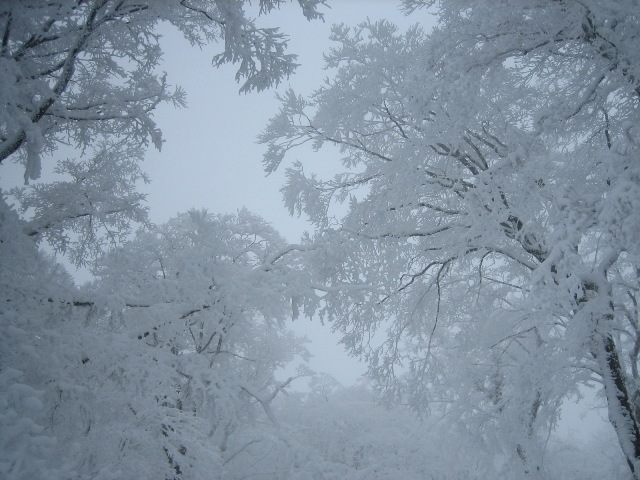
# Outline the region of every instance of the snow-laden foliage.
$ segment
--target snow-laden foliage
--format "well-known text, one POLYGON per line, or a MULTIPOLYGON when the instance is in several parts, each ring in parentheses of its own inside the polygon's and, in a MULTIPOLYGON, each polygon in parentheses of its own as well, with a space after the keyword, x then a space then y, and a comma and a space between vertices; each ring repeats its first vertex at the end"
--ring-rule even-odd
POLYGON ((133 335, 141 338, 144 343, 180 354, 198 354, 206 357, 221 370, 241 369, 235 373, 241 387, 251 391, 250 384, 242 385, 241 378, 266 388, 271 384, 274 372, 305 352, 302 340, 294 337, 287 331, 285 321, 291 317, 291 295, 295 288, 286 274, 262 268, 265 262, 285 244, 278 233, 261 219, 243 209, 236 215, 213 215, 203 211, 192 210, 173 219, 161 226, 139 232, 136 238, 104 258, 98 269, 93 298, 101 298, 110 309, 121 308, 120 316, 125 323, 131 318, 133 335))
POLYGON ((15 212, 8 208, 4 202, 0 202, 0 323, 3 334, 0 338, 0 474, 4 478, 68 478, 72 468, 67 457, 55 457, 57 442, 54 432, 47 428, 47 400, 54 396, 46 393, 50 349, 45 345, 54 333, 47 324, 49 315, 53 315, 60 303, 64 304, 72 298, 73 283, 64 270, 50 259, 39 254, 35 246, 22 232, 23 225, 15 212))
POLYGON ((195 210, 138 236, 103 260, 98 280, 80 292, 61 268, 38 252, 14 212, 3 204, 1 230, 2 328, 0 378, 2 410, 0 442, 3 446, 0 470, 3 478, 169 478, 241 478, 235 465, 245 465, 243 476, 273 467, 257 460, 254 444, 280 444, 292 450, 281 438, 280 425, 271 404, 296 378, 278 380, 276 372, 296 358, 306 358, 305 340, 289 333, 284 322, 291 314, 291 300, 278 276, 259 267, 282 246, 282 239, 263 220, 243 210, 236 216, 215 216, 195 210))
POLYGON ((135 225, 147 223, 147 208, 144 204, 146 195, 138 192, 138 181, 148 182, 140 167, 140 162, 144 154, 141 148, 130 149, 117 145, 111 147, 103 146, 95 156, 78 161, 72 159, 60 160, 54 172, 70 179, 43 183, 37 183, 26 188, 15 188, 11 192, 19 204, 21 215, 31 218, 24 232, 39 241, 44 240, 57 253, 65 255, 75 265, 89 266, 103 252, 115 247, 130 236, 135 225))
MULTIPOLYGON (((245 9, 252 8, 262 16, 280 7, 284 0, 261 0, 258 8, 240 0, 170 0, 166 1, 108 0, 42 2, 38 0, 1 2, 0 14, 0 162, 13 161, 23 164, 25 184, 40 178, 44 161, 48 161, 63 148, 69 151, 67 160, 59 159, 54 171, 63 175, 62 180, 54 185, 40 184, 11 192, 28 216, 35 210, 34 223, 27 230, 49 241, 55 250, 65 252, 75 264, 84 265, 93 260, 101 248, 127 236, 132 222, 139 225, 146 222, 146 210, 140 206, 143 197, 131 189, 142 176, 137 165, 150 145, 160 150, 163 143, 162 132, 153 119, 154 109, 163 102, 180 107, 186 105, 185 91, 171 85, 161 70, 162 50, 160 44, 162 28, 176 27, 194 47, 220 41, 222 51, 211 60, 214 66, 232 63, 237 65, 236 79, 241 85, 240 92, 259 91, 276 85, 294 71, 296 56, 286 51, 287 38, 279 29, 258 27, 245 9)), ((324 0, 298 0, 306 19, 322 18, 319 8, 324 0)))
MULTIPOLYGON (((171 479, 210 478, 224 480, 266 478, 277 480, 453 479, 520 478, 518 470, 505 475, 506 454, 497 454, 482 432, 447 422, 447 409, 436 409, 431 417, 418 421, 405 405, 390 410, 374 402, 372 392, 363 385, 344 389, 329 375, 314 375, 307 394, 287 391, 293 380, 277 381, 277 369, 298 355, 305 356, 303 341, 290 334, 281 321, 290 314, 288 271, 271 263, 285 251, 277 234, 260 219, 245 211, 220 217, 201 211, 190 212, 143 233, 101 261, 101 276, 91 287, 77 290, 64 270, 38 252, 15 213, 3 204, 0 226, 0 319, 3 335, 0 339, 0 477, 7 478, 54 479, 171 479)), ((551 478, 576 479, 623 478, 623 455, 610 449, 610 434, 593 440, 587 449, 556 440, 545 450, 546 466, 551 478), (605 452, 606 462, 591 455, 594 451, 605 452)))
MULTIPOLYGON (((429 35, 416 26, 401 34, 390 22, 364 23, 353 29, 339 24, 332 31, 337 45, 325 59, 335 74, 306 99, 290 91, 282 96, 282 108, 260 137, 268 146, 264 165, 268 172, 278 168, 289 151, 307 142, 316 150, 333 145, 339 149, 345 170, 328 179, 314 173, 311 165, 297 162, 287 167, 284 201, 292 213, 303 213, 318 227, 307 257, 314 270, 314 283, 326 286, 321 312, 343 335, 343 342, 354 354, 365 357, 377 389, 388 401, 409 403, 417 412, 428 413, 441 404, 459 427, 482 435, 489 449, 506 456, 505 471, 543 475, 545 440, 557 421, 561 401, 583 383, 601 385, 609 416, 630 469, 640 479, 640 430, 636 412, 638 344, 637 296, 640 266, 640 169, 638 163, 640 79, 638 45, 640 12, 634 2, 496 2, 463 0, 438 3, 437 26, 429 35)), ((436 2, 406 2, 405 8, 417 11, 436 2)))
MULTIPOLYGON (((224 43, 224 51, 212 60, 215 65, 231 62, 238 64, 237 79, 243 82, 241 91, 261 90, 276 84, 295 69, 294 55, 285 53, 286 39, 276 28, 257 28, 244 12, 244 2, 235 0, 219 2, 201 0, 152 2, 100 0, 85 1, 65 0, 60 2, 46 3, 36 1, 4 2, 0 10, 2 39, 1 74, 2 93, 0 162, 21 148, 27 165, 25 178, 37 178, 40 170, 37 158, 40 152, 49 152, 60 143, 71 142, 79 148, 90 147, 98 136, 132 137, 140 144, 152 143, 159 149, 162 142, 161 134, 151 117, 151 112, 160 101, 184 105, 184 93, 179 89, 171 90, 163 74, 156 71, 162 56, 157 28, 162 21, 177 26, 193 45, 201 45, 221 39, 224 43)), ((317 9, 320 0, 304 0, 299 2, 307 19, 322 18, 317 9)), ((259 11, 265 14, 282 4, 281 0, 262 0, 259 11)))

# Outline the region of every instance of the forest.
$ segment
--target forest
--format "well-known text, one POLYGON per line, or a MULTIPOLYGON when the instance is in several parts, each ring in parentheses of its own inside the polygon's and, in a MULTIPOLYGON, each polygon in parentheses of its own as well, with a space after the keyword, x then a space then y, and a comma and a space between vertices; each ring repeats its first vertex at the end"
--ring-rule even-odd
POLYGON ((32 480, 83 479, 355 480, 640 479, 640 5, 637 0, 399 0, 397 6, 413 26, 404 29, 385 19, 369 20, 365 6, 358 24, 334 23, 324 56, 325 74, 310 91, 298 91, 288 83, 300 66, 279 12, 290 7, 308 23, 323 22, 334 0, 6 0, 0 6, 0 478, 32 480), (231 214, 203 204, 154 224, 144 187, 150 180, 142 160, 168 142, 154 114, 166 106, 189 112, 186 90, 173 83, 171 65, 163 64, 163 37, 170 28, 186 40, 194 57, 214 48, 211 66, 217 76, 232 74, 241 95, 275 95, 279 105, 257 137, 263 157, 254 159, 255 170, 281 178, 282 209, 307 221, 310 229, 293 242, 264 218, 244 207, 231 214), (309 340, 292 326, 309 318, 338 335, 340 346, 366 366, 366 376, 351 386, 310 367, 309 340), (578 403, 605 411, 606 424, 579 438, 561 433, 568 405, 578 403), (7 172, 20 170, 19 183, 7 172))

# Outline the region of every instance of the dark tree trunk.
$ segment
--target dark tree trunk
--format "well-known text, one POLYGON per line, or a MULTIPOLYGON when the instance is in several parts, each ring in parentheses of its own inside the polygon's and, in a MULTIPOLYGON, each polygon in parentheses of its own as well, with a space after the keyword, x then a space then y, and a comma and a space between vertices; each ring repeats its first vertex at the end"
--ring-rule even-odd
POLYGON ((640 480, 640 430, 634 409, 634 405, 628 390, 625 375, 621 365, 615 342, 611 335, 598 335, 596 357, 602 373, 605 394, 607 399, 609 419, 615 431, 630 469, 635 479, 640 480))

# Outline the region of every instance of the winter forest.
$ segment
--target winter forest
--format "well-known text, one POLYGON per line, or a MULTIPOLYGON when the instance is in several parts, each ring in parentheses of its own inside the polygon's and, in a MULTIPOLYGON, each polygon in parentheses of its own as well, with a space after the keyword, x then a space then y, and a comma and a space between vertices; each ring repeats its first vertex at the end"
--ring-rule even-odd
MULTIPOLYGON (((405 22, 367 18, 367 3, 354 0, 3 0, 0 7, 0 478, 21 480, 94 479, 345 480, 640 479, 640 3, 636 0, 389 0, 405 22), (227 76, 251 103, 267 95, 278 102, 259 131, 249 132, 262 153, 246 160, 264 181, 279 179, 282 211, 307 223, 306 232, 293 240, 252 209, 222 210, 216 204, 196 205, 157 223, 146 193, 150 155, 171 145, 156 114, 168 106, 189 115, 189 91, 174 80, 178 73, 164 59, 167 34, 189 43, 189 56, 205 58, 212 78, 227 76), (325 22, 333 5, 358 3, 359 21, 329 24, 330 38, 305 40, 326 44, 323 72, 307 92, 295 89, 299 61, 280 13, 287 9, 309 25, 325 22), (303 321, 322 326, 367 373, 360 381, 344 386, 328 372, 314 370, 303 321), (565 433, 568 412, 579 407, 605 419, 578 436, 565 433)), ((177 185, 163 194, 169 201, 191 186, 177 185)), ((204 152, 212 165, 236 160, 204 152)), ((234 137, 232 129, 217 128, 211 136, 234 137)))

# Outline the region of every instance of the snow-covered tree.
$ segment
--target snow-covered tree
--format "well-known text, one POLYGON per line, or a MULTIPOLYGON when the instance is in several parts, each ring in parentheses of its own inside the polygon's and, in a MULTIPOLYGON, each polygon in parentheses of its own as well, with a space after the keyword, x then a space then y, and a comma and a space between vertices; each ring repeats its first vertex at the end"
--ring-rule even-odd
MULTIPOLYGON (((162 73, 157 71, 162 55, 158 25, 167 22, 177 27, 194 46, 222 39, 225 50, 213 59, 215 65, 229 62, 240 64, 235 78, 243 82, 241 91, 261 90, 278 83, 295 69, 294 55, 285 53, 286 39, 276 28, 258 28, 245 14, 243 1, 174 1, 164 2, 97 0, 87 1, 65 0, 60 2, 44 3, 37 1, 4 2, 0 10, 2 41, 2 106, 0 128, 0 162, 19 151, 26 162, 26 179, 39 178, 39 154, 51 152, 61 144, 71 143, 80 148, 92 147, 97 137, 133 138, 136 144, 162 146, 161 134, 150 114, 159 102, 185 103, 181 89, 171 89, 162 73)), ((308 19, 321 17, 316 8, 320 0, 304 0, 299 3, 308 19)), ((280 6, 282 0, 261 0, 259 13, 265 14, 280 6)))
MULTIPOLYGON (((81 265, 105 243, 111 243, 129 233, 129 224, 146 220, 142 196, 131 192, 132 186, 143 177, 137 165, 149 144, 160 150, 163 142, 161 130, 153 119, 153 112, 160 103, 186 106, 185 93, 180 87, 172 87, 161 69, 162 49, 160 43, 162 28, 176 27, 194 47, 220 41, 224 48, 212 59, 215 67, 229 62, 237 65, 236 79, 241 83, 240 92, 259 91, 276 85, 294 71, 296 56, 286 51, 287 38, 279 29, 258 27, 246 10, 251 7, 254 15, 265 15, 281 6, 283 0, 261 0, 257 6, 240 0, 216 1, 204 0, 139 1, 135 0, 68 0, 48 2, 26 0, 1 2, 0 11, 0 162, 11 161, 23 163, 25 183, 40 178, 43 160, 58 157, 57 173, 65 175, 62 181, 50 186, 37 185, 23 192, 13 191, 23 210, 36 209, 35 224, 28 226, 31 234, 51 241, 54 249, 66 251, 74 262, 81 265), (61 146, 69 158, 65 161, 60 153, 61 146), (117 169, 116 180, 111 178, 117 169)), ((302 12, 309 20, 322 17, 318 9, 323 0, 299 0, 302 12)))
POLYGON ((55 253, 65 255, 74 265, 89 266, 103 252, 118 245, 132 234, 136 226, 147 222, 147 208, 145 204, 145 195, 138 191, 138 182, 148 180, 140 165, 144 152, 138 147, 132 149, 122 145, 109 146, 104 144, 93 156, 79 160, 67 159, 58 161, 54 172, 63 178, 50 182, 38 182, 23 188, 12 189, 11 193, 19 205, 20 214, 30 219, 24 231, 35 243, 46 242, 55 253))
MULTIPOLYGON (((242 209, 237 215, 214 215, 195 210, 179 216, 163 225, 143 232, 104 259, 98 271, 94 297, 105 299, 108 312, 122 322, 125 331, 139 342, 140 352, 172 358, 164 367, 165 375, 172 380, 162 386, 164 394, 156 394, 158 404, 175 412, 175 417, 162 421, 166 439, 163 449, 175 466, 179 462, 188 479, 201 476, 186 471, 200 462, 197 456, 186 458, 180 448, 202 437, 200 449, 216 451, 223 466, 220 478, 235 478, 231 469, 233 462, 246 461, 245 447, 277 438, 279 425, 270 403, 293 379, 277 380, 277 371, 298 357, 306 357, 305 341, 289 332, 285 322, 291 315, 290 286, 285 278, 261 267, 284 243, 276 231, 258 217, 242 209), (256 426, 261 415, 272 429, 256 426)), ((135 361, 121 362, 125 389, 135 388, 129 377, 128 369, 135 361)))
MULTIPOLYGON (((286 52, 286 37, 276 28, 259 28, 250 16, 265 15, 284 4, 282 0, 242 1, 193 1, 65 0, 57 2, 10 1, 0 4, 0 163, 19 162, 25 167, 25 182, 39 178, 45 161, 58 160, 48 168, 58 175, 9 192, 23 219, 7 205, 5 191, 0 200, 0 318, 3 336, 0 342, 0 476, 8 478, 233 478, 228 471, 231 460, 240 461, 256 440, 279 435, 270 402, 293 380, 276 381, 275 372, 294 357, 305 355, 304 342, 287 331, 283 322, 292 309, 288 285, 269 281, 277 269, 260 267, 255 261, 276 252, 282 241, 263 221, 243 211, 236 217, 216 218, 197 212, 145 234, 120 251, 114 248, 129 237, 136 224, 147 224, 144 196, 137 191, 136 183, 147 180, 139 165, 149 144, 160 149, 163 139, 152 113, 161 102, 185 105, 185 93, 178 87, 171 87, 161 70, 161 30, 174 26, 196 47, 221 40, 221 53, 213 58, 213 64, 236 63, 240 92, 259 91, 279 83, 295 69, 295 56, 286 52), (99 283, 80 292, 64 269, 36 248, 43 241, 78 265, 90 264, 110 249, 113 256, 102 259, 99 283), (143 245, 164 256, 162 266, 144 263, 143 245), (165 271, 164 283, 157 279, 165 271)), ((323 1, 300 0, 303 14, 309 19, 322 17, 317 8, 323 1)))
MULTIPOLYGON (((422 412, 441 408, 470 432, 480 431, 491 446, 511 459, 504 467, 514 475, 542 475, 545 438, 557 421, 561 401, 581 384, 600 385, 624 456, 635 478, 640 478, 640 430, 635 408, 638 349, 637 306, 640 224, 640 171, 637 163, 638 131, 640 11, 634 2, 527 2, 453 1, 439 3, 435 13, 439 25, 428 34, 415 26, 402 35, 387 21, 334 27, 333 39, 338 45, 326 58, 335 75, 306 99, 289 90, 282 98, 283 107, 260 137, 269 147, 264 161, 268 173, 279 167, 287 152, 309 141, 314 149, 337 146, 345 170, 328 179, 309 172, 311 167, 298 162, 288 167, 284 198, 291 213, 305 213, 318 229, 307 248, 317 284, 326 286, 321 312, 343 335, 343 341, 353 354, 366 357, 376 388, 389 399, 406 401, 422 412)), ((436 2, 405 1, 408 11, 436 2)))
POLYGON ((290 333, 285 322, 292 310, 287 276, 261 266, 282 247, 283 240, 264 221, 244 210, 235 215, 217 216, 193 210, 149 231, 144 231, 102 260, 96 282, 79 292, 67 274, 50 259, 43 259, 29 240, 17 215, 5 207, 0 224, 1 317, 4 334, 0 346, 1 458, 0 471, 3 478, 210 478, 231 479, 274 470, 273 457, 261 462, 259 452, 269 452, 274 444, 290 453, 296 449, 282 435, 272 403, 296 378, 278 379, 280 369, 293 360, 306 357, 305 340, 290 333))
POLYGON ((276 271, 263 268, 264 264, 285 245, 277 232, 260 218, 243 209, 236 215, 215 215, 196 210, 180 215, 163 225, 138 232, 137 237, 101 260, 97 272, 96 290, 91 297, 106 298, 111 310, 119 304, 125 319, 131 317, 133 326, 146 343, 171 350, 175 353, 187 352, 209 356, 212 364, 240 362, 248 378, 266 386, 272 379, 273 373, 304 351, 303 345, 292 337, 280 345, 277 340, 286 330, 285 320, 292 316, 291 298, 298 289, 286 271, 276 271), (286 343, 292 351, 285 355, 280 349, 286 343))

